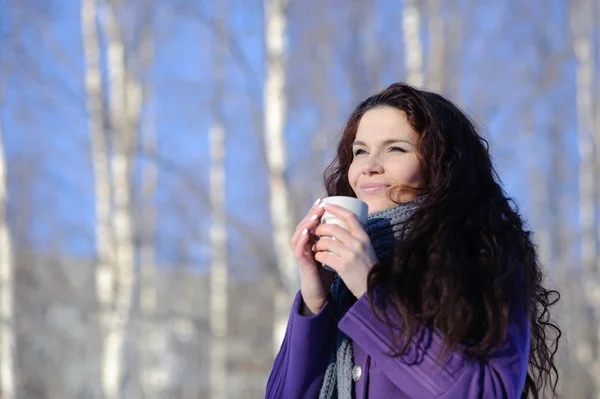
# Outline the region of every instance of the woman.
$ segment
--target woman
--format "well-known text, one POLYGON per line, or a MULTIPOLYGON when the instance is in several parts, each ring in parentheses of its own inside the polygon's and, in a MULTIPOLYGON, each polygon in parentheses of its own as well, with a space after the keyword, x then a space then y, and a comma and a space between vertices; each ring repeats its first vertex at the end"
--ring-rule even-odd
POLYGON ((444 97, 403 84, 394 84, 360 104, 350 116, 337 149, 337 157, 324 173, 327 194, 357 197, 369 205, 369 221, 364 229, 353 214, 335 205, 320 204, 319 199, 298 226, 290 241, 298 264, 301 286, 293 305, 285 337, 268 381, 266 398, 511 398, 556 395, 557 370, 553 361, 561 331, 550 319, 548 310, 559 298, 558 292, 544 288, 533 241, 512 201, 504 194, 490 159, 487 142, 480 136, 470 119, 444 97), (325 209, 347 222, 349 231, 332 224, 317 224, 325 209), (325 270, 323 264, 330 266, 336 273, 325 270))

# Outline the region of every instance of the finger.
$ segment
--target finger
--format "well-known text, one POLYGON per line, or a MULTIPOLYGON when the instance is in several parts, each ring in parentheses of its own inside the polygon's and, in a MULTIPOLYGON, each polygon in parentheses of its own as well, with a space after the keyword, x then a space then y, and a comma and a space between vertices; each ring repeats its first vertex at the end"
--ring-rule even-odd
POLYGON ((352 234, 342 227, 335 224, 320 224, 314 228, 314 235, 321 237, 334 237, 338 240, 347 245, 350 245, 356 238, 352 234))
POLYGON ((300 226, 315 218, 315 214, 318 218, 319 217, 323 215, 325 211, 324 208, 317 206, 313 206, 309 211, 305 217, 299 224, 298 226, 300 226))
POLYGON ((310 229, 311 223, 314 220, 310 220, 308 221, 303 223, 298 226, 291 239, 290 240, 290 245, 295 249, 298 244, 298 242, 304 232, 304 230, 307 230, 306 234, 308 234, 308 230, 310 229))
POLYGON ((315 252, 326 251, 334 254, 339 257, 345 254, 349 249, 342 243, 334 237, 322 237, 324 238, 318 241, 313 245, 311 249, 315 252))
POLYGON ((314 215, 316 210, 321 210, 322 208, 323 207, 319 206, 323 200, 321 198, 317 198, 317 199, 307 212, 306 211, 306 216, 302 220, 300 223, 307 221, 312 215, 314 215))
POLYGON ((304 218, 300 221, 299 225, 307 221, 313 215, 314 215, 316 210, 320 210, 321 208, 319 206, 322 200, 320 198, 315 201, 315 202, 308 211, 304 218))
POLYGON ((312 209, 317 209, 322 202, 322 199, 320 198, 318 198, 313 204, 311 208, 312 209))
POLYGON ((304 229, 301 233, 296 245, 295 250, 295 256, 298 260, 299 259, 303 257, 306 258, 306 257, 311 255, 308 243, 309 243, 309 237, 308 230, 304 229))
POLYGON ((365 235, 364 228, 358 220, 355 214, 347 209, 333 204, 323 203, 319 206, 324 208, 328 212, 337 217, 345 223, 351 233, 357 237, 365 235))
POLYGON ((320 262, 322 265, 326 265, 330 267, 336 271, 337 272, 339 267, 340 263, 339 264, 341 258, 335 255, 325 252, 316 252, 314 257, 316 261, 320 262))
POLYGON ((320 218, 324 214, 324 209, 320 208, 311 211, 312 214, 307 216, 297 227, 297 228, 290 240, 290 244, 294 247, 300 235, 304 229, 310 230, 317 225, 320 218))
POLYGON ((318 210, 309 218, 301 225, 299 226, 298 231, 300 234, 304 228, 308 229, 311 234, 313 232, 312 231, 315 227, 319 225, 320 221, 321 218, 324 213, 324 210, 318 210))

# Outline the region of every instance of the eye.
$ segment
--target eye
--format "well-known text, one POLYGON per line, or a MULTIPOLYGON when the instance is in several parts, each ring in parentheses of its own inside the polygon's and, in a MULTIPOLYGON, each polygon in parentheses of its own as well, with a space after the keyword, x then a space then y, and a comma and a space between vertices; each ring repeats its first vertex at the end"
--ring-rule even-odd
POLYGON ((400 147, 390 147, 390 151, 398 151, 404 153, 408 152, 404 149, 400 147))
POLYGON ((354 156, 361 155, 359 154, 365 153, 367 152, 362 149, 358 149, 354 151, 354 156))

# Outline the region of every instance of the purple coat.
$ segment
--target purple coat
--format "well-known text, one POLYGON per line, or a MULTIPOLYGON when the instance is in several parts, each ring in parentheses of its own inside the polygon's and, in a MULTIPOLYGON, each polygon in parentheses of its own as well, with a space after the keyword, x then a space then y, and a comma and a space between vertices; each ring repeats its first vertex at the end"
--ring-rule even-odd
MULTIPOLYGON (((336 326, 353 340, 354 367, 353 374, 355 398, 387 399, 398 398, 519 398, 523 389, 527 371, 530 343, 530 332, 528 318, 524 311, 512 313, 505 344, 486 361, 472 358, 453 351, 441 367, 437 359, 442 343, 442 337, 431 330, 426 331, 424 339, 413 339, 404 356, 394 358, 388 355, 392 336, 389 327, 377 319, 369 307, 367 293, 355 303, 336 326)), ((267 384, 266 399, 318 398, 329 356, 328 338, 335 332, 336 323, 326 304, 318 314, 312 317, 305 317, 300 314, 302 302, 301 295, 298 291, 293 304, 284 340, 276 358, 267 384)))

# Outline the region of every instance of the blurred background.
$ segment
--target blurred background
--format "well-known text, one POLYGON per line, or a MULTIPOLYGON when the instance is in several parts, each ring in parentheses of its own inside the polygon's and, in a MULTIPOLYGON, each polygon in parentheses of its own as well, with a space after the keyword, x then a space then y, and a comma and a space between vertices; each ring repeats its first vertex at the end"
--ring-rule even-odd
POLYGON ((343 0, 169 0, 0 0, 0 398, 261 398, 298 283, 288 241, 295 226, 323 191, 322 172, 332 159, 345 120, 360 100, 398 80, 441 93, 457 103, 481 126, 508 194, 515 199, 535 236, 549 285, 563 294, 554 314, 565 334, 559 351, 560 391, 564 398, 600 398, 600 1, 596 0, 343 0))

